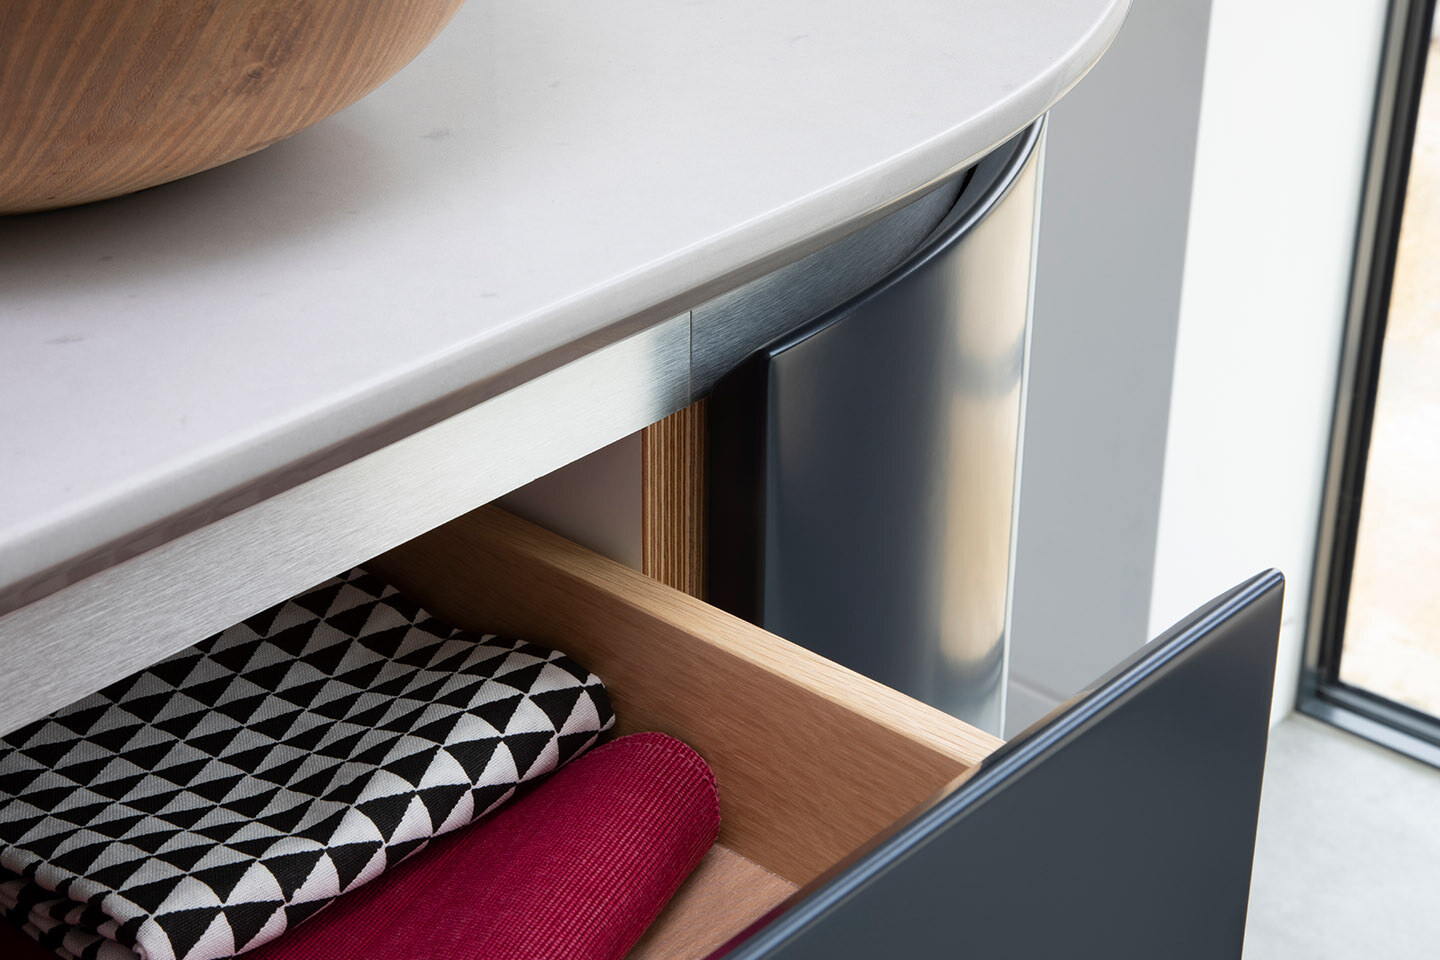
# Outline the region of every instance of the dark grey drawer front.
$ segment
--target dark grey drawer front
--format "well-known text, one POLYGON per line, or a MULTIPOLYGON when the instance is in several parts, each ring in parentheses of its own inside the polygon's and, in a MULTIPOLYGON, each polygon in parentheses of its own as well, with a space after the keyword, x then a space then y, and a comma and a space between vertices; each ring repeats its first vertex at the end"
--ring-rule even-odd
POLYGON ((1272 570, 1219 598, 1155 642, 1106 679, 998 752, 963 786, 727 955, 737 960, 955 956, 991 960, 1032 960, 1070 956, 1130 960, 1222 960, 1241 956, 1284 580, 1272 570))

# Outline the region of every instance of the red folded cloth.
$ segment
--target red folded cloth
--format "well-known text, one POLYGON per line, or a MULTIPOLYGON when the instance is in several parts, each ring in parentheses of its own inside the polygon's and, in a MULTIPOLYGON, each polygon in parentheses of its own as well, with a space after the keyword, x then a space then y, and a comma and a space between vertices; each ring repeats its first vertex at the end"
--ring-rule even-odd
MULTIPOLYGON (((581 757, 493 816, 438 841, 402 865, 349 894, 277 940, 244 956, 255 960, 621 960, 717 839, 719 823, 718 795, 712 772, 691 748, 661 733, 640 733, 618 739, 581 757)), ((23 960, 54 957, 17 929, 0 924, 0 957, 23 960)))

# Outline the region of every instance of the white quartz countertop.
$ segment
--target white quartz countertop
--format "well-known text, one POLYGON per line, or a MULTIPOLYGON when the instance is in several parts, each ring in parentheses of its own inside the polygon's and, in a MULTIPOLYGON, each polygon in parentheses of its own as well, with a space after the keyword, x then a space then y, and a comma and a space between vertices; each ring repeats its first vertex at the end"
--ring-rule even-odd
POLYGON ((0 220, 0 601, 3 611, 446 416, 485 396, 678 312, 861 221, 992 149, 1044 112, 1096 61, 1120 26, 1128 0, 592 0, 470 1, 443 35, 404 72, 358 104, 282 144, 209 173, 92 207, 0 220))

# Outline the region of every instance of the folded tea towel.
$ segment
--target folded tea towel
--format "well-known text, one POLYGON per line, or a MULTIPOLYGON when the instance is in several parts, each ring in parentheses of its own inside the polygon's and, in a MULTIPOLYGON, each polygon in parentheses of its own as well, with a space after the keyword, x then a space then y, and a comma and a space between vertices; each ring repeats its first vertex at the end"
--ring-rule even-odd
POLYGON ((486 820, 443 841, 354 896, 341 900, 313 921, 257 952, 255 960, 621 960, 716 841, 720 819, 715 779, 704 761, 684 743, 659 733, 639 733, 617 739, 587 754, 486 820))
POLYGON ((440 622, 380 580, 357 569, 323 584, 0 740, 0 910, 60 956, 96 960, 213 960, 264 944, 424 846, 434 836, 466 824, 507 800, 519 784, 548 773, 589 746, 614 719, 598 678, 564 656, 526 643, 460 631, 440 622))
MULTIPOLYGON (((592 751, 488 819, 454 833, 246 958, 256 960, 616 960, 625 955, 715 841, 720 822, 715 781, 706 765, 691 748, 661 733, 627 735, 592 751)), ((45 960, 47 952, 15 931, 0 928, 0 956, 10 960, 45 960)))

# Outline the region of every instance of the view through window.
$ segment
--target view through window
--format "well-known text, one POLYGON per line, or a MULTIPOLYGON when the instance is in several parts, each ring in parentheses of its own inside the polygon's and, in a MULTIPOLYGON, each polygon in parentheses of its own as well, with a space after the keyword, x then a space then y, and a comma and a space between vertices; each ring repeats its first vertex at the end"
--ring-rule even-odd
POLYGON ((1341 681, 1440 717, 1440 83, 1437 79, 1440 45, 1432 39, 1422 88, 1380 367, 1340 662, 1341 681))

